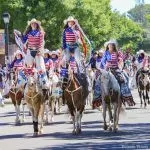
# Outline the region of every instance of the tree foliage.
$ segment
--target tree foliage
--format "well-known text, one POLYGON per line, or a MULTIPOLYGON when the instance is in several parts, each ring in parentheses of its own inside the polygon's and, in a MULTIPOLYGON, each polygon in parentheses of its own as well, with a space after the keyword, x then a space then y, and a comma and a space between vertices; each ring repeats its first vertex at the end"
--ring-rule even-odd
MULTIPOLYGON (((137 44, 142 38, 142 29, 135 23, 116 12, 112 12, 110 5, 110 0, 71 0, 1 0, 0 11, 1 15, 5 11, 9 12, 11 16, 10 27, 10 31, 12 34, 13 29, 17 29, 23 32, 27 24, 27 21, 33 18, 39 19, 46 33, 45 41, 46 39, 46 47, 50 49, 55 49, 61 46, 61 37, 63 29, 64 24, 63 23, 64 19, 71 15, 78 19, 79 23, 90 40, 93 41, 96 48, 100 48, 107 40, 112 39, 117 39, 121 47, 125 47, 129 46, 136 49, 137 44)), ((1 19, 0 26, 3 26, 3 22, 1 19)))

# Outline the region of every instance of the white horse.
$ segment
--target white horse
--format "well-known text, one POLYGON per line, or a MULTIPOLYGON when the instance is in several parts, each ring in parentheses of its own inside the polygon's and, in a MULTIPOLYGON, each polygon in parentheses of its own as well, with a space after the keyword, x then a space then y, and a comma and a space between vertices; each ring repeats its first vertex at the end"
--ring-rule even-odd
POLYGON ((107 130, 106 115, 106 111, 108 107, 109 115, 109 130, 112 131, 112 129, 115 133, 118 129, 118 124, 120 111, 122 102, 121 103, 120 94, 120 87, 116 79, 112 73, 110 72, 104 71, 106 70, 101 70, 101 73, 99 77, 101 85, 102 97, 103 116, 104 122, 104 130, 107 130), (114 112, 112 116, 112 113, 111 106, 113 105, 114 112))
POLYGON ((48 120, 49 108, 50 106, 51 113, 51 117, 50 121, 53 122, 54 120, 54 114, 58 111, 60 113, 61 100, 62 96, 61 80, 60 79, 56 73, 50 74, 50 78, 49 76, 51 86, 50 87, 50 91, 51 93, 50 98, 47 105, 46 106, 46 121, 48 124, 48 120))
POLYGON ((87 98, 87 104, 90 104, 92 107, 93 93, 93 85, 95 77, 95 73, 94 72, 91 68, 87 68, 87 76, 89 85, 88 90, 89 90, 89 94, 87 98))

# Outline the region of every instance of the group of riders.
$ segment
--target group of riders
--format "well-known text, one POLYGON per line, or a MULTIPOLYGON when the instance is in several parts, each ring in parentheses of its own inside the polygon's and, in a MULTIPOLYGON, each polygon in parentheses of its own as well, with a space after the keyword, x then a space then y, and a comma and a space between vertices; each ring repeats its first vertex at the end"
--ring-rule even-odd
MULTIPOLYGON (((128 48, 124 53, 120 50, 118 50, 118 46, 116 40, 110 40, 104 44, 105 49, 101 49, 98 51, 91 51, 91 57, 88 63, 86 61, 86 51, 84 39, 83 35, 78 25, 78 21, 70 15, 64 22, 64 30, 62 36, 62 47, 54 51, 50 51, 44 48, 44 39, 45 33, 41 25, 41 22, 35 19, 29 20, 25 31, 23 34, 16 31, 16 33, 21 39, 24 46, 23 51, 18 47, 14 55, 14 60, 6 66, 5 71, 1 65, 0 70, 1 74, 5 75, 11 70, 16 72, 16 79, 17 77, 17 73, 26 69, 28 71, 29 75, 35 67, 39 75, 45 76, 46 81, 49 75, 57 74, 60 78, 62 76, 66 76, 68 69, 68 67, 77 75, 79 80, 82 73, 87 80, 88 83, 88 77, 86 72, 87 68, 91 68, 95 75, 93 86, 93 108, 99 106, 101 102, 101 89, 100 84, 98 78, 102 69, 109 71, 111 71, 116 78, 120 86, 121 93, 123 102, 127 102, 130 106, 135 105, 130 89, 129 84, 129 79, 128 77, 130 73, 130 68, 138 70, 148 68, 149 70, 149 57, 143 50, 139 50, 136 55, 131 55, 131 49, 128 48), (84 52, 81 52, 81 46, 84 52)), ((3 89, 5 88, 2 82, 0 84, 0 88, 3 89)))

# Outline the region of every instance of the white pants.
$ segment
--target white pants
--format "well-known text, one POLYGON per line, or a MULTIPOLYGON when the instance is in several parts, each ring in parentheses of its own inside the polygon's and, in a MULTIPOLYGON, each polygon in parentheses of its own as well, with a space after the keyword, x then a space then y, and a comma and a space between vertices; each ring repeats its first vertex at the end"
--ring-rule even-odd
POLYGON ((25 57, 25 63, 27 66, 28 67, 32 67, 35 63, 37 71, 47 72, 46 71, 46 70, 43 55, 42 57, 42 53, 39 54, 35 56, 35 58, 31 56, 30 51, 31 50, 27 50, 27 53, 25 57))

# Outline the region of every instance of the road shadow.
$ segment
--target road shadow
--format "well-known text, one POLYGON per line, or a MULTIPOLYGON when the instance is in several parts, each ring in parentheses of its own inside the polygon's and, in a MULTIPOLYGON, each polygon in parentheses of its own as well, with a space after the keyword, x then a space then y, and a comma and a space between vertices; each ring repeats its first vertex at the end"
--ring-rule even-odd
MULTIPOLYGON (((119 142, 115 141, 117 142, 84 142, 72 143, 68 143, 63 145, 59 145, 46 147, 39 147, 41 148, 31 149, 34 150, 102 150, 100 149, 107 150, 118 150, 122 149, 127 150, 133 149, 131 150, 140 149, 150 149, 150 141, 144 141, 128 142, 119 142)), ((19 149, 22 150, 32 150, 30 149, 19 149)))

